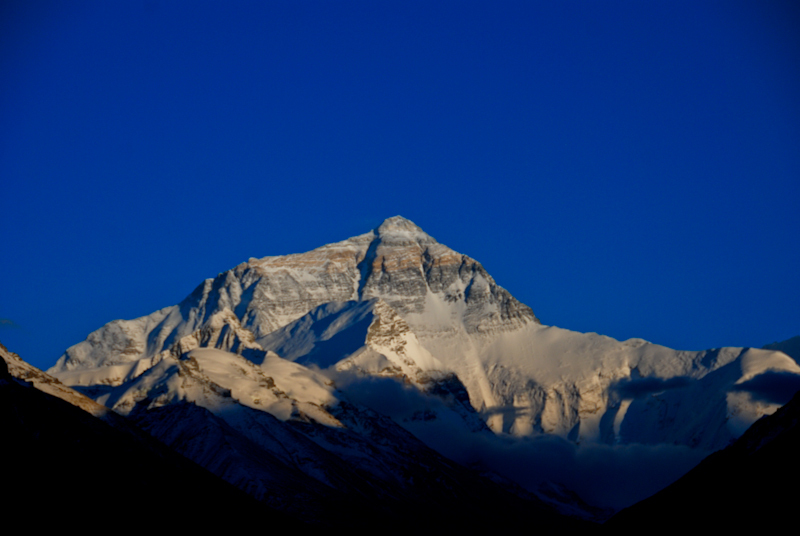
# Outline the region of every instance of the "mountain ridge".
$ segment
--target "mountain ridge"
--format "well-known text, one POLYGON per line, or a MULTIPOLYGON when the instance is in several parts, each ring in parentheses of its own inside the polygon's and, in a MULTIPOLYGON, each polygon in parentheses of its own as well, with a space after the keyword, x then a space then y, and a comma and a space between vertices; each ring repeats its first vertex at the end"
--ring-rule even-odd
POLYGON ((0 426, 4 435, 0 448, 3 482, 10 492, 3 500, 7 516, 32 522, 39 528, 61 530, 69 522, 118 523, 120 506, 162 500, 161 493, 172 510, 181 514, 162 521, 165 527, 196 529, 225 526, 234 517, 256 514, 275 527, 288 528, 302 524, 263 504, 186 458, 178 454, 137 427, 135 423, 76 392, 29 364, 0 343, 0 426), (202 511, 201 516, 180 513, 202 511))
MULTIPOLYGON (((784 354, 767 350, 726 348, 694 352, 674 350, 638 339, 621 342, 595 333, 584 334, 541 324, 531 309, 498 285, 478 262, 443 245, 403 217, 393 217, 370 232, 303 253, 252 259, 203 282, 182 302, 134 320, 113 320, 67 351, 49 372, 100 400, 117 388, 135 393, 136 381, 165 360, 192 360, 204 348, 228 352, 262 366, 287 361, 311 369, 343 387, 343 396, 363 396, 366 379, 394 378, 415 391, 404 394, 419 411, 395 413, 394 420, 411 431, 431 437, 444 422, 466 432, 523 438, 555 435, 574 443, 679 445, 711 451, 726 446, 761 416, 773 412, 780 403, 753 396, 750 380, 770 376, 766 373, 800 374, 800 367, 784 354)), ((290 423, 295 417, 277 411, 290 423)), ((127 395, 135 408, 141 401, 127 395)))

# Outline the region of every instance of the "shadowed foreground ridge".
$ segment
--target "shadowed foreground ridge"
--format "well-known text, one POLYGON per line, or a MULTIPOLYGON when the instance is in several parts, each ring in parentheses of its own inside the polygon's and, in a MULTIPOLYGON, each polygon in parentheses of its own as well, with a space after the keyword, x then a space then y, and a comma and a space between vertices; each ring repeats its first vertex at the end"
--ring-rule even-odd
POLYGON ((630 529, 638 528, 657 520, 659 527, 678 529, 690 526, 712 527, 716 530, 733 529, 741 530, 745 526, 780 529, 796 526, 797 493, 795 488, 800 474, 797 458, 800 447, 800 391, 789 402, 772 415, 763 417, 755 423, 732 445, 707 457, 699 465, 673 484, 649 498, 623 510, 606 523, 607 527, 630 529))
POLYGON ((290 519, 251 498, 226 482, 169 449, 119 416, 113 414, 110 424, 79 407, 38 389, 34 384, 14 377, 22 365, 26 367, 25 374, 36 375, 38 381, 47 376, 28 365, 0 345, 0 425, 4 437, 0 445, 0 458, 3 487, 8 493, 3 502, 7 515, 12 512, 16 518, 33 520, 37 528, 59 527, 66 523, 119 524, 121 510, 159 508, 171 513, 164 526, 178 525, 188 528, 201 528, 222 523, 232 517, 258 515, 276 526, 286 526, 290 519))

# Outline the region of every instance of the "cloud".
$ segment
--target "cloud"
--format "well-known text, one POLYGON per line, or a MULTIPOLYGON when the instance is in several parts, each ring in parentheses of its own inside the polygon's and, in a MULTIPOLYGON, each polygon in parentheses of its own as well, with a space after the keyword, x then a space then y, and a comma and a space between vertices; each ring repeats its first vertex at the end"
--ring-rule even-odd
POLYGON ((438 398, 426 395, 414 387, 402 383, 395 378, 387 377, 362 376, 349 371, 340 372, 327 368, 324 373, 333 380, 338 388, 345 393, 348 399, 354 403, 366 406, 399 422, 412 417, 419 412, 438 410, 446 410, 444 403, 438 398))
POLYGON ((748 392, 754 400, 775 404, 784 405, 800 390, 800 375, 794 373, 783 371, 767 371, 740 384, 735 385, 732 390, 748 392))
POLYGON ((651 377, 631 379, 624 379, 617 382, 611 387, 614 390, 624 399, 635 398, 640 398, 652 394, 685 387, 694 382, 691 378, 683 376, 679 376, 667 379, 663 379, 651 377))
POLYGON ((348 385, 337 384, 344 388, 349 398, 356 402, 367 406, 377 411, 393 418, 401 418, 416 411, 427 409, 436 401, 425 396, 417 390, 406 386, 391 378, 377 378, 372 377, 350 382, 348 385))
POLYGON ((0 329, 3 329, 11 328, 13 329, 21 327, 10 319, 3 318, 0 318, 0 329))

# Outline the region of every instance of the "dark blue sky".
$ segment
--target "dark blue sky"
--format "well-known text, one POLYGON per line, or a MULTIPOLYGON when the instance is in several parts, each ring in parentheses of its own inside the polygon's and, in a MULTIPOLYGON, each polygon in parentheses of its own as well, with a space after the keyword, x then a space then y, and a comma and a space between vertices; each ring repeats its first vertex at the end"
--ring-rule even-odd
POLYGON ((387 217, 403 214, 443 243, 482 262, 495 279, 548 324, 625 339, 639 337, 680 349, 759 345, 800 334, 800 212, 800 7, 792 2, 681 1, 437 2, 159 2, 62 2, 4 1, 0 6, 0 252, 0 342, 45 369, 66 349, 109 320, 136 317, 178 302, 203 280, 250 258, 299 252, 368 231, 387 217))

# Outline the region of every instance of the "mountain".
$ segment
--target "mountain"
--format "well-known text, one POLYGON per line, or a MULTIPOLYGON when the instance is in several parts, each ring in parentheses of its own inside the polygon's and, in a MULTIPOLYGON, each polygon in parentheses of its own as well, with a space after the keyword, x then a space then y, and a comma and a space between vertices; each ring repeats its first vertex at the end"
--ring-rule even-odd
MULTIPOLYGON (((769 369, 800 373, 800 368, 783 354, 755 349, 727 348, 698 352, 677 351, 635 339, 621 342, 596 334, 585 334, 542 325, 529 307, 520 303, 492 279, 479 263, 440 244, 407 219, 394 216, 372 232, 302 254, 252 259, 202 284, 181 303, 135 320, 111 322, 68 350, 49 372, 70 385, 117 385, 142 373, 175 344, 186 344, 185 337, 196 337, 198 345, 230 350, 241 355, 271 350, 300 363, 317 358, 324 369, 352 356, 364 341, 360 332, 349 337, 341 328, 351 320, 365 331, 377 321, 356 314, 334 321, 323 310, 374 299, 398 316, 414 344, 405 343, 408 365, 420 371, 454 372, 467 389, 471 404, 492 430, 520 436, 546 432, 574 439, 610 442, 669 442, 720 449, 762 415, 774 411, 780 404, 755 404, 730 389, 769 369), (311 355, 305 355, 288 333, 321 321, 321 325, 306 329, 321 335, 311 355), (202 335, 220 324, 220 335, 214 341, 202 335), (697 393, 715 392, 697 400, 697 393), (643 394, 657 394, 657 402, 643 394)), ((418 383, 415 374, 401 367, 391 373, 418 383)), ((374 366, 372 372, 385 375, 400 362, 395 359, 391 367, 374 366)))
MULTIPOLYGON (((108 407, 137 419, 154 419, 168 408, 207 416, 221 430, 234 429, 254 445, 265 446, 284 463, 333 489, 338 477, 324 460, 332 451, 354 467, 368 467, 366 450, 380 454, 368 477, 403 482, 402 469, 408 461, 384 437, 412 442, 415 435, 448 456, 470 460, 473 444, 488 445, 497 439, 554 437, 582 445, 675 445, 708 451, 726 447, 759 417, 773 412, 785 401, 758 394, 773 380, 800 375, 800 367, 782 352, 745 348, 724 348, 696 352, 678 351, 637 339, 625 341, 543 325, 530 309, 497 284, 478 262, 439 243, 416 225, 398 215, 371 232, 300 254, 252 259, 203 283, 182 302, 137 319, 111 321, 65 352, 49 373, 108 407), (298 431, 324 452, 297 436, 298 431), (372 432, 364 436, 364 422, 372 432)), ((386 494, 400 497, 410 489, 407 480, 386 494)), ((172 425, 141 423, 168 436, 172 425)), ((240 481, 242 487, 267 485, 240 481)), ((209 456, 196 451, 193 460, 209 456)), ((420 447, 401 447, 408 453, 420 447)))

